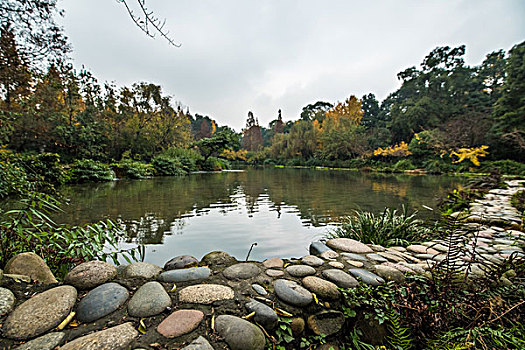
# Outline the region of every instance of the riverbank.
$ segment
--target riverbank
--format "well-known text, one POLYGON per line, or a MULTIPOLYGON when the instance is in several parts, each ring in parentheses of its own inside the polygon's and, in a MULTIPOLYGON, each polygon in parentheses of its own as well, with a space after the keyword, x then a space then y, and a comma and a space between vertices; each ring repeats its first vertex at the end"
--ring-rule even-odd
MULTIPOLYGON (((1 349, 52 349, 60 345, 65 349, 264 349, 266 343, 289 348, 305 348, 312 344, 324 349, 344 347, 344 338, 352 327, 359 327, 363 341, 379 344, 387 339, 385 327, 363 317, 364 310, 356 308, 357 314, 350 317, 344 307, 348 296, 345 291, 368 286, 384 286, 389 283, 402 284, 413 275, 431 277, 437 267, 451 263, 451 249, 462 247, 453 259, 468 262, 456 266, 468 278, 480 278, 487 274, 489 266, 504 266, 507 260, 523 257, 524 238, 522 216, 510 204, 511 196, 524 188, 525 181, 509 181, 507 190, 492 189, 484 199, 471 203, 471 216, 448 238, 402 247, 386 248, 341 238, 310 244, 310 255, 295 259, 272 258, 264 261, 239 262, 224 252, 211 252, 199 260, 190 256, 175 257, 162 268, 151 264, 137 263, 117 268, 103 262, 89 262, 79 265, 69 272, 62 283, 58 283, 43 261, 31 252, 19 255, 7 264, 1 283, 0 311, 3 337, 0 341, 1 349)), ((522 283, 511 271, 504 271, 497 284, 509 286, 522 283)))

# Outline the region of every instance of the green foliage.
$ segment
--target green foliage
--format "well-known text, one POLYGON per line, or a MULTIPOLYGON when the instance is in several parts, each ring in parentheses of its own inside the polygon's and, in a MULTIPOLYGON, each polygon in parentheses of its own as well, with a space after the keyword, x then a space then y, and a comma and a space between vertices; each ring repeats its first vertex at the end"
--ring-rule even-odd
POLYGON ((409 215, 407 208, 403 206, 402 210, 398 215, 398 210, 387 208, 379 215, 369 212, 364 212, 356 211, 354 216, 348 217, 344 219, 341 225, 329 234, 330 237, 341 237, 354 239, 367 244, 376 244, 385 246, 398 245, 408 245, 412 241, 423 238, 430 234, 430 230, 424 226, 424 222, 416 218, 417 211, 409 215))
POLYGON ((362 334, 361 330, 357 329, 359 328, 353 328, 349 334, 349 345, 351 345, 350 349, 355 350, 376 350, 376 347, 361 340, 362 334))
POLYGON ((523 97, 525 93, 525 41, 514 46, 509 52, 509 57, 507 61, 506 72, 507 76, 503 86, 501 97, 497 101, 494 106, 493 115, 495 122, 491 130, 495 145, 495 151, 504 156, 520 161, 525 161, 525 101, 523 97))
POLYGON ((381 325, 390 319, 387 312, 391 307, 395 300, 395 289, 394 282, 390 282, 376 287, 365 284, 361 284, 355 288, 350 288, 341 290, 343 295, 343 312, 346 318, 355 318, 358 310, 364 312, 365 320, 373 316, 381 325))
POLYGON ((72 163, 69 171, 71 182, 75 183, 94 182, 110 181, 114 179, 113 171, 111 169, 109 165, 94 160, 86 159, 80 159, 76 160, 72 163))
POLYGON ((41 181, 44 181, 56 185, 64 184, 68 180, 67 173, 60 164, 60 158, 58 154, 50 153, 41 153, 36 155, 30 154, 21 155, 21 166, 25 168, 27 173, 37 178, 41 181))
POLYGON ((512 205, 521 213, 522 213, 522 216, 525 216, 525 191, 520 191, 513 195, 513 196, 511 200, 512 205))
POLYGON ((295 339, 293 336, 292 330, 290 325, 292 321, 291 318, 283 317, 279 316, 277 329, 275 331, 275 338, 272 339, 272 342, 267 342, 267 348, 270 349, 282 350, 286 350, 286 344, 292 343, 295 339))
POLYGON ((394 164, 393 168, 394 172, 402 172, 406 170, 411 170, 416 169, 416 168, 409 159, 401 159, 394 164))
POLYGON ((129 158, 125 158, 118 162, 111 164, 113 170, 118 178, 141 179, 149 177, 153 175, 154 171, 153 166, 149 164, 138 161, 133 160, 129 158))
POLYGON ((239 146, 239 138, 237 134, 233 132, 227 131, 216 132, 211 138, 203 138, 195 142, 194 141, 194 146, 198 148, 204 158, 202 163, 206 163, 209 157, 213 155, 218 155, 225 149, 232 149, 239 146))
POLYGON ((480 169, 481 172, 489 173, 495 169, 497 169, 501 174, 518 175, 525 176, 525 164, 511 160, 496 160, 498 161, 486 162, 483 163, 480 169))
POLYGON ((60 277, 65 275, 75 264, 94 259, 104 260, 111 258, 116 264, 121 254, 127 260, 131 262, 130 258, 135 258, 136 250, 119 251, 118 242, 124 234, 112 221, 101 222, 81 227, 56 224, 51 218, 52 213, 59 210, 60 202, 52 196, 35 192, 31 192, 20 198, 14 203, 9 204, 16 209, 8 210, 0 207, 0 267, 4 267, 7 261, 16 254, 29 251, 35 252, 44 259, 55 275, 60 277), (112 252, 107 252, 108 246, 112 252))
POLYGON ((165 155, 159 155, 153 158, 152 163, 156 175, 167 176, 178 176, 186 174, 183 168, 182 164, 178 158, 171 158, 165 155))
POLYGON ((398 350, 408 350, 413 348, 411 336, 408 328, 401 325, 400 315, 394 310, 391 309, 387 311, 387 315, 389 320, 387 327, 389 334, 387 338, 388 339, 388 343, 393 349, 398 350))
POLYGON ((31 185, 27 178, 27 174, 24 168, 20 166, 15 157, 12 153, 4 149, 0 149, 0 199, 4 198, 11 195, 21 194, 24 191, 28 190, 31 185))
POLYGON ((203 159, 199 152, 194 149, 186 148, 173 147, 161 153, 161 155, 170 158, 174 159, 178 159, 181 164, 184 171, 187 172, 198 171, 197 163, 198 165, 203 159))

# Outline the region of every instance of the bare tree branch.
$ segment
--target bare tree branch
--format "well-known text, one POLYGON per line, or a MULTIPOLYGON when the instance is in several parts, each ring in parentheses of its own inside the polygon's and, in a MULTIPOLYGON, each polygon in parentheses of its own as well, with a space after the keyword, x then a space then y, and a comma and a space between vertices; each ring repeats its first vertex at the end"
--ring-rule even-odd
POLYGON ((136 0, 142 12, 140 15, 136 15, 129 5, 129 0, 118 0, 116 1, 124 5, 129 15, 135 24, 148 36, 154 39, 157 33, 163 38, 168 41, 169 44, 179 48, 181 45, 180 43, 176 43, 170 35, 169 31, 164 29, 166 21, 160 19, 154 15, 154 12, 148 9, 145 4, 146 0, 136 0))

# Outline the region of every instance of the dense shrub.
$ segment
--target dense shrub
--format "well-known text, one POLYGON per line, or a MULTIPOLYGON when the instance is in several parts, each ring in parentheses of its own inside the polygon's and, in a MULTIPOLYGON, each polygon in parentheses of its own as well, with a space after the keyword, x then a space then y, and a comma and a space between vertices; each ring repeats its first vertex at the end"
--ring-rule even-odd
POLYGON ((27 175, 25 169, 19 165, 14 155, 9 151, 0 148, 0 199, 8 196, 22 193, 25 190, 29 190, 30 184, 27 180, 27 175))
POLYGON ((25 168, 27 174, 34 177, 36 181, 44 181, 56 185, 60 185, 66 183, 68 179, 67 173, 61 165, 59 155, 54 153, 42 153, 40 154, 24 154, 19 159, 19 164, 25 168))
POLYGON ((69 171, 70 177, 70 181, 76 183, 109 181, 114 179, 114 174, 109 165, 94 160, 86 159, 81 160, 75 160, 71 166, 69 171))
POLYGON ((178 159, 181 164, 184 171, 186 172, 190 172, 199 170, 197 164, 203 160, 202 155, 197 151, 193 149, 181 148, 173 147, 160 154, 163 156, 174 159, 178 159))
POLYGON ((45 153, 38 155, 24 155, 13 153, 4 149, 0 149, 0 198, 12 195, 20 195, 27 191, 38 191, 50 193, 55 191, 55 185, 60 185, 67 181, 68 177, 65 171, 60 164, 59 157, 55 154, 45 153))
POLYGON ((411 170, 416 169, 416 168, 409 159, 401 159, 394 164, 393 169, 394 172, 402 172, 406 170, 411 170))
POLYGON ((214 157, 209 157, 205 162, 201 162, 200 165, 202 171, 218 171, 226 169, 229 169, 230 165, 228 161, 227 160, 214 157))
POLYGON ((511 160, 496 160, 498 161, 486 162, 482 163, 480 170, 484 172, 488 173, 494 170, 498 170, 501 174, 507 174, 520 175, 525 176, 525 164, 521 163, 511 160))
POLYGON ((127 158, 117 162, 110 165, 118 178, 141 179, 153 176, 154 170, 152 165, 143 162, 137 161, 127 158))
POLYGON ((160 155, 153 158, 152 163, 154 170, 156 175, 165 176, 175 176, 182 175, 186 174, 186 170, 185 172, 182 164, 178 158, 171 158, 165 155, 160 155))
POLYGON ((332 238, 351 238, 367 244, 376 244, 385 246, 400 245, 406 246, 415 240, 420 240, 430 234, 430 230, 424 226, 424 222, 416 218, 417 211, 409 215, 405 206, 401 212, 387 208, 379 215, 368 212, 355 211, 355 216, 351 216, 344 219, 341 225, 328 235, 332 238))

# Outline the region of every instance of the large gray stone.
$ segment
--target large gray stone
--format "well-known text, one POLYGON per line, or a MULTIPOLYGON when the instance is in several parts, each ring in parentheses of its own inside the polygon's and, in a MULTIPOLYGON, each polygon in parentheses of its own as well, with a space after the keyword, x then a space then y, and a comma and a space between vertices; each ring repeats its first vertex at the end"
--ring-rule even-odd
POLYGON ((220 336, 222 336, 229 346, 231 350, 263 350, 266 342, 263 332, 255 325, 241 318, 229 315, 221 315, 216 318, 216 328, 220 336))
POLYGON ((306 306, 312 302, 313 298, 312 294, 308 290, 304 288, 294 281, 282 279, 279 279, 273 282, 275 294, 282 300, 289 304, 302 307, 306 306))
POLYGON ((42 334, 57 326, 71 311, 75 303, 77 295, 76 289, 71 286, 60 286, 41 293, 24 302, 15 309, 7 318, 3 326, 3 335, 8 338, 23 340, 33 338, 42 334))
POLYGON ((0 317, 11 312, 12 309, 16 300, 14 294, 8 289, 4 288, 0 288, 0 317))
POLYGON ((161 273, 158 277, 158 280, 164 282, 171 282, 169 283, 192 281, 206 279, 211 275, 211 270, 207 267, 199 267, 195 268, 191 268, 172 270, 161 273))
POLYGON ((349 272, 355 277, 360 279, 365 283, 373 286, 377 286, 385 282, 384 279, 369 271, 364 269, 360 269, 356 268, 358 269, 350 269, 349 272))
POLYGON ((316 256, 312 255, 307 255, 302 258, 301 261, 303 264, 314 267, 318 267, 324 264, 324 260, 316 256))
POLYGON ((375 268, 375 272, 381 277, 386 280, 393 281, 401 283, 405 281, 405 277, 403 273, 399 270, 394 267, 386 265, 375 265, 374 268, 375 268))
POLYGON ((112 282, 110 282, 99 286, 92 290, 78 303, 77 310, 77 319, 81 322, 91 322, 110 314, 116 310, 125 303, 129 296, 129 293, 127 289, 119 284, 112 282))
POLYGON ((310 244, 309 251, 311 255, 318 256, 326 252, 332 252, 332 248, 331 250, 327 245, 322 242, 318 241, 314 242, 313 242, 310 244))
POLYGON ((327 279, 334 283, 341 288, 351 288, 356 287, 360 284, 356 279, 347 273, 343 271, 336 269, 327 269, 322 272, 322 276, 327 279))
POLYGON ((258 323, 263 326, 267 330, 273 330, 277 325, 278 321, 278 317, 275 311, 270 307, 264 304, 250 298, 250 301, 244 305, 249 313, 255 312, 254 321, 258 323))
POLYGON ((125 267, 122 274, 124 278, 138 278, 151 279, 155 278, 162 272, 162 268, 156 265, 144 262, 135 262, 125 267))
POLYGON ((291 265, 286 268, 286 272, 288 272, 291 276, 298 277, 303 277, 311 275, 314 275, 316 272, 315 268, 312 267, 307 265, 291 265))
POLYGON ((203 336, 200 336, 190 343, 190 344, 180 350, 214 350, 214 349, 210 344, 203 336))
POLYGON ((168 261, 164 266, 164 270, 169 271, 169 270, 190 268, 198 266, 199 261, 194 257, 189 255, 181 255, 183 256, 178 256, 168 261))
POLYGON ((312 276, 307 277, 303 278, 302 282, 305 287, 310 291, 314 293, 318 296, 324 299, 337 299, 340 297, 340 293, 336 284, 318 277, 312 276))
POLYGON ((151 281, 141 286, 135 293, 128 304, 128 313, 134 317, 150 317, 159 314, 165 310, 166 308, 171 306, 171 298, 160 283, 155 281, 151 281))
POLYGON ((179 291, 179 302, 184 303, 211 304, 216 301, 234 299, 234 293, 233 289, 227 286, 214 284, 201 284, 187 287, 179 291))
POLYGON ((358 241, 352 239, 346 238, 337 238, 328 240, 326 244, 330 247, 334 249, 340 250, 344 252, 355 253, 373 253, 372 249, 366 245, 358 241))
POLYGON ((117 268, 103 261, 90 261, 81 264, 72 269, 65 277, 64 283, 72 285, 80 289, 90 289, 113 279, 117 276, 117 268))
POLYGON ((76 339, 62 346, 59 350, 124 350, 128 349, 130 344, 138 336, 138 331, 134 328, 132 323, 128 322, 123 324, 87 335, 76 339))
POLYGON ((29 276, 31 279, 40 283, 47 284, 57 283, 56 279, 43 259, 33 252, 27 252, 25 253, 18 254, 10 259, 6 264, 4 269, 6 274, 15 274, 29 276))
POLYGON ((364 262, 368 260, 366 257, 366 256, 354 253, 350 253, 344 252, 340 254, 342 255, 341 256, 348 258, 351 260, 364 262))
POLYGON ((244 279, 248 279, 256 276, 260 274, 261 270, 256 264, 252 263, 240 263, 231 266, 227 268, 223 271, 223 275, 228 279, 233 280, 244 279))
POLYGON ((54 349, 61 344, 65 337, 65 334, 61 332, 52 332, 54 333, 49 333, 27 342, 16 348, 16 350, 50 350, 54 349))

